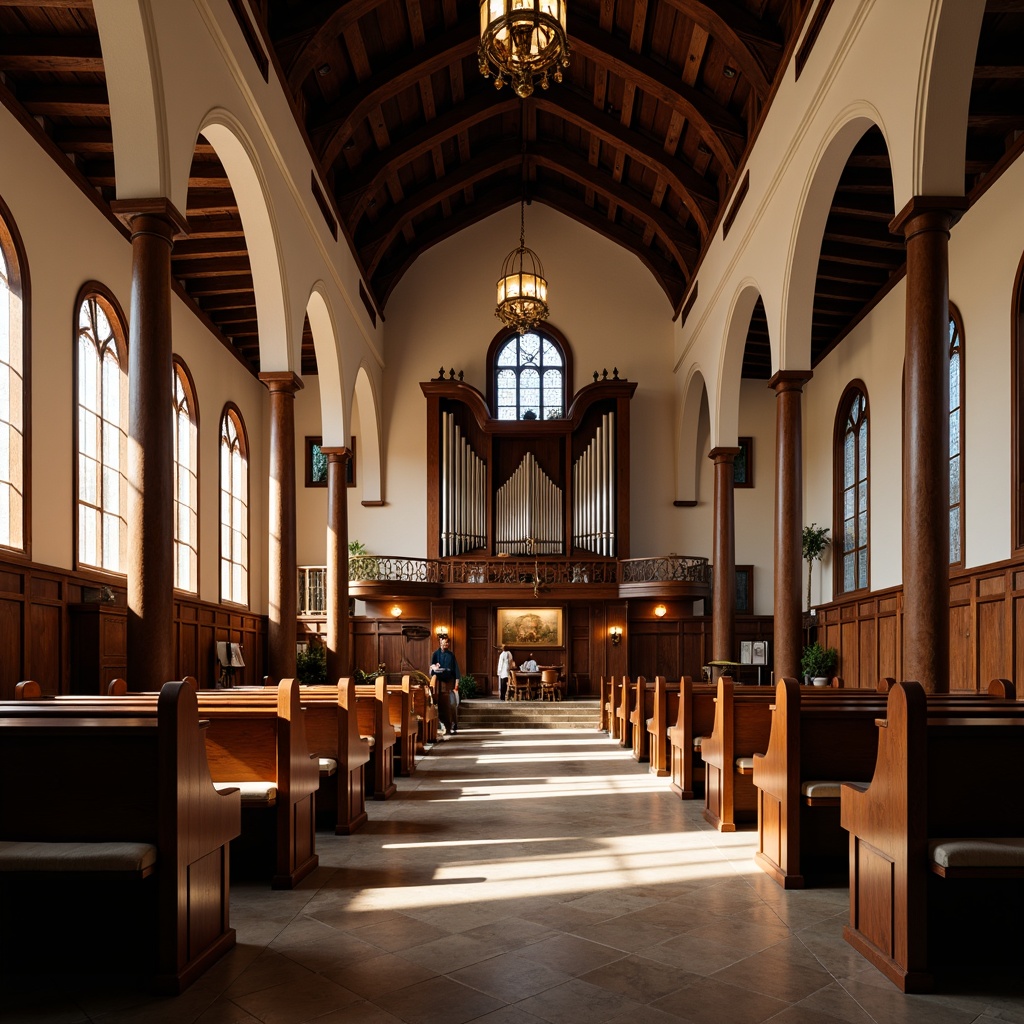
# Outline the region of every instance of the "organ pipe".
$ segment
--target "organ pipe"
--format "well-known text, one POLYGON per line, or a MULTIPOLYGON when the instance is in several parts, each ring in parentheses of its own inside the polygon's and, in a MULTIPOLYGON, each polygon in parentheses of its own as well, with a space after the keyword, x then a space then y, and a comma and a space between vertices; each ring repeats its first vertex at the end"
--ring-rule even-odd
POLYGON ((452 556, 483 547, 486 543, 485 521, 486 517, 486 464, 478 457, 462 433, 452 413, 442 413, 440 504, 441 515, 440 530, 440 548, 442 556, 452 556))
POLYGON ((561 511, 564 493, 542 470, 532 453, 527 453, 511 476, 498 490, 496 496, 496 519, 495 548, 498 553, 521 554, 562 554, 564 547, 564 534, 561 511))
POLYGON ((603 415, 592 439, 573 465, 572 472, 574 492, 572 516, 573 543, 576 547, 600 555, 612 557, 616 554, 615 453, 615 412, 608 412, 603 415))

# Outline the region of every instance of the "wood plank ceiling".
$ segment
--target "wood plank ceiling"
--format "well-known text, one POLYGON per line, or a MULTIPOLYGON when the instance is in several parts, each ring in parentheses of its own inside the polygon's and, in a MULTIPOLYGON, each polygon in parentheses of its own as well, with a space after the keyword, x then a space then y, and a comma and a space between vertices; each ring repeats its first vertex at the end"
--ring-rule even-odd
MULTIPOLYGON (((262 35, 361 269, 371 303, 383 312, 395 286, 418 255, 441 240, 521 199, 548 204, 626 248, 642 260, 677 311, 731 194, 775 81, 789 64, 795 36, 820 7, 811 0, 569 0, 568 25, 573 58, 564 81, 523 101, 480 76, 477 66, 478 6, 470 0, 253 0, 231 0, 232 7, 262 35)), ((17 113, 102 204, 115 198, 116 174, 103 61, 91 0, 0 0, 0 100, 17 113)), ((853 151, 837 190, 823 241, 813 324, 812 362, 817 362, 903 270, 902 245, 888 233, 893 187, 882 134, 872 130, 853 151)), ((173 272, 184 297, 254 373, 259 369, 258 325, 245 237, 230 184, 212 148, 200 137, 194 153, 186 211, 193 233, 175 246, 173 272)), ((969 192, 1016 150, 1024 123, 1024 1, 988 0, 972 95, 965 180, 969 192)), ((760 304, 750 326, 743 375, 766 378, 770 368, 766 322, 760 304)), ((309 331, 303 345, 303 372, 316 372, 309 331)))

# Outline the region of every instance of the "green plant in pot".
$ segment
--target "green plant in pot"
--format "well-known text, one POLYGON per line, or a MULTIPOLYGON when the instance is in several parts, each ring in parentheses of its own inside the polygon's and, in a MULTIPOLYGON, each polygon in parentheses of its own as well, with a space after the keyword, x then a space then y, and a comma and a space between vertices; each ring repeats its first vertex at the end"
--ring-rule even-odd
POLYGON ((816 642, 803 648, 801 663, 801 669, 806 679, 811 679, 814 685, 825 686, 835 672, 838 662, 838 651, 834 648, 824 648, 820 643, 816 642))
POLYGON ((813 561, 821 560, 830 544, 829 527, 818 527, 815 522, 809 526, 804 526, 802 533, 802 549, 803 557, 807 562, 808 566, 807 589, 807 610, 811 611, 811 593, 813 561))
POLYGON ((298 648, 296 655, 296 675, 302 685, 325 685, 327 680, 326 675, 326 646, 316 638, 311 638, 307 646, 298 648))
POLYGON ((465 701, 477 696, 478 690, 475 678, 472 674, 465 674, 461 676, 459 686, 460 700, 465 701))
POLYGON ((374 580, 379 578, 380 571, 378 559, 368 554, 366 545, 357 540, 353 540, 348 543, 349 557, 349 581, 374 580))

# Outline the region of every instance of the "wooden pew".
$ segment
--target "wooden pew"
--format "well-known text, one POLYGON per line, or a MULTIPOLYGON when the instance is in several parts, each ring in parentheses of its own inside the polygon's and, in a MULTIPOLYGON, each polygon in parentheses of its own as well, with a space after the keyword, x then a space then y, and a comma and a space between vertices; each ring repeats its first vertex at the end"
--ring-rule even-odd
MULTIPOLYGON (((636 683, 632 683, 627 676, 623 676, 621 682, 617 685, 618 697, 616 704, 617 723, 618 727, 617 736, 620 747, 624 748, 632 746, 632 722, 631 717, 636 698, 636 683)), ((638 682, 644 677, 638 677, 638 682)))
POLYGON ((903 992, 930 991, 936 968, 944 958, 961 962, 968 955, 994 959, 1020 947, 1018 915, 1012 910, 1024 875, 1024 805, 1020 792, 1020 754, 1024 746, 1024 707, 1007 702, 1006 714, 981 717, 964 710, 929 715, 927 698, 918 683, 898 683, 889 691, 886 718, 879 721, 878 756, 870 786, 843 785, 841 799, 841 824, 849 832, 850 918, 843 937, 903 992), (956 867, 957 853, 966 850, 965 863, 956 867), (953 871, 942 863, 948 853, 953 871), (949 841, 965 840, 959 848, 949 841))
MULTIPOLYGON (((848 839, 839 822, 839 794, 841 782, 866 782, 874 771, 878 732, 874 720, 885 715, 885 691, 851 690, 810 690, 789 678, 777 683, 769 746, 764 755, 754 755, 754 782, 758 799, 758 850, 754 858, 760 867, 784 888, 801 888, 809 876, 819 881, 846 879, 848 872, 848 839)), ((929 697, 930 713, 938 713, 942 707, 969 710, 976 714, 997 714, 1014 695, 1013 684, 1006 680, 993 680, 987 697, 965 691, 929 697)))
POLYGON ((649 759, 649 773, 661 777, 670 776, 671 748, 669 741, 669 723, 677 721, 682 682, 670 684, 661 676, 657 676, 655 680, 649 717, 645 721, 649 759))
POLYGON ((616 683, 614 677, 610 677, 607 684, 608 689, 607 702, 603 705, 606 721, 606 727, 611 739, 619 739, 620 731, 620 725, 619 704, 621 700, 621 683, 616 683))
POLYGON ((322 769, 316 807, 318 826, 333 828, 336 835, 351 835, 367 821, 365 805, 365 768, 371 757, 371 739, 360 736, 355 705, 355 682, 349 678, 342 678, 336 686, 302 686, 301 695, 306 721, 307 738, 322 760, 329 757, 337 762, 336 774, 325 776, 322 769))
POLYGON ((3 955, 7 965, 24 964, 27 950, 49 961, 64 946, 75 972, 136 964, 152 975, 158 991, 177 995, 236 943, 229 921, 229 843, 241 832, 239 791, 216 792, 207 766, 195 693, 182 683, 167 683, 156 700, 130 714, 108 714, 96 706, 62 712, 54 702, 0 707, 0 880, 3 887, 3 955), (84 902, 90 906, 86 921, 75 919, 84 902))
MULTIPOLYGON (((272 880, 273 888, 292 888, 319 865, 315 847, 315 795, 319 785, 318 755, 309 748, 301 702, 300 685, 297 679, 285 679, 274 689, 262 700, 255 694, 227 690, 199 691, 200 714, 211 719, 206 736, 207 755, 215 783, 241 786, 243 812, 273 810, 276 848, 272 880)), ((260 826, 255 822, 250 828, 254 833, 260 826)), ((243 820, 243 839, 248 827, 243 820)))
POLYGON ((756 824, 757 803, 753 786, 753 754, 767 750, 770 732, 772 691, 757 687, 745 687, 739 694, 731 677, 721 677, 718 682, 714 724, 711 734, 703 738, 701 756, 705 764, 705 801, 704 818, 721 832, 735 831, 738 824, 756 824))
POLYGON ((394 729, 391 724, 386 678, 380 675, 373 686, 356 685, 356 707, 359 731, 361 736, 372 738, 373 784, 372 798, 379 800, 389 799, 397 790, 394 778, 393 750, 397 741, 394 729))
POLYGON ((415 682, 411 683, 412 709, 414 721, 417 727, 416 752, 422 755, 425 751, 425 745, 436 743, 437 735, 438 710, 433 701, 433 693, 430 687, 428 678, 421 673, 417 673, 415 682))
POLYGON ((670 749, 671 788, 684 799, 693 799, 698 795, 703 795, 705 778, 705 767, 700 755, 700 745, 704 737, 711 734, 714 725, 715 701, 718 686, 702 683, 696 684, 687 676, 681 680, 677 715, 674 726, 668 728, 668 738, 670 749))
POLYGON ((629 716, 631 737, 632 755, 636 762, 649 761, 649 752, 647 728, 647 720, 653 710, 653 701, 657 678, 654 683, 649 683, 642 677, 638 677, 636 682, 632 687, 632 708, 629 716))
POLYGON ((394 769, 403 777, 409 777, 415 772, 415 759, 418 730, 418 724, 414 715, 410 675, 404 675, 401 684, 388 684, 388 699, 389 719, 396 735, 396 743, 394 749, 394 769))
POLYGON ((610 716, 610 684, 603 674, 599 679, 599 722, 598 731, 611 733, 610 716))

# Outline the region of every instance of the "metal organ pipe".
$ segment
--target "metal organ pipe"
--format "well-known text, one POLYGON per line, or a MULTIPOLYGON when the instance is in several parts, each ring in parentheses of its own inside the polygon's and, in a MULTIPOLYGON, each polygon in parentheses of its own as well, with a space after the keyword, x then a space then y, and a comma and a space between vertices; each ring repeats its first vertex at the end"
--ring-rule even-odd
POLYGON ((440 474, 440 519, 440 549, 442 556, 452 556, 486 545, 486 463, 476 455, 468 441, 464 438, 453 414, 445 412, 442 416, 440 474))
POLYGON ((574 463, 573 470, 574 495, 573 508, 573 542, 576 547, 604 556, 614 556, 616 552, 615 505, 615 412, 607 412, 602 417, 590 442, 574 463))
POLYGON ((527 453, 517 468, 496 493, 496 551, 514 554, 531 554, 530 539, 534 542, 532 554, 560 554, 563 549, 563 530, 561 512, 564 492, 542 470, 532 453, 527 453))

